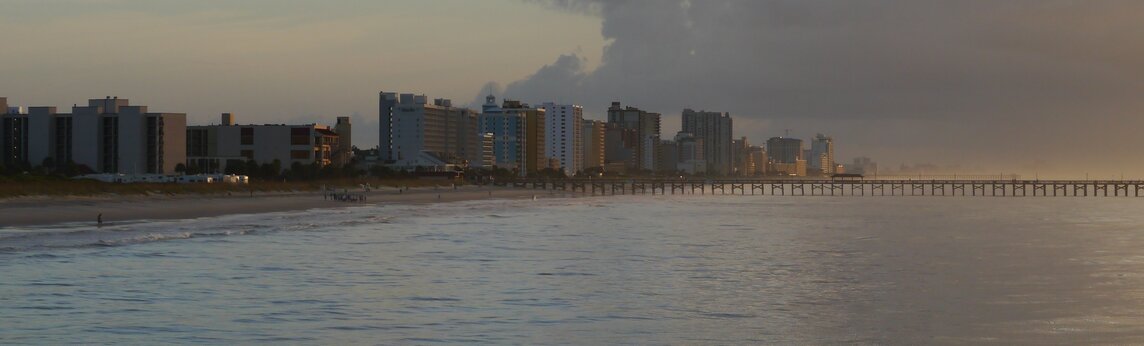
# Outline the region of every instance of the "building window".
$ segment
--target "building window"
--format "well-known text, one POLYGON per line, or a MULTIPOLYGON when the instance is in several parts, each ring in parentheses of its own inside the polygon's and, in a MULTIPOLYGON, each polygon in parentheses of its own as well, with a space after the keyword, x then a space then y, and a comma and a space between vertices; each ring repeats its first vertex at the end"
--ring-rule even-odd
POLYGON ((291 145, 311 145, 310 136, 310 128, 291 128, 291 145))
POLYGON ((302 160, 306 160, 310 159, 310 155, 311 151, 309 150, 292 150, 291 153, 291 159, 302 160))
POLYGON ((240 156, 242 156, 249 160, 253 160, 254 156, 253 154, 253 150, 241 150, 240 152, 240 156))
POLYGON ((248 127, 240 128, 240 145, 253 145, 254 139, 254 133, 253 128, 248 127))

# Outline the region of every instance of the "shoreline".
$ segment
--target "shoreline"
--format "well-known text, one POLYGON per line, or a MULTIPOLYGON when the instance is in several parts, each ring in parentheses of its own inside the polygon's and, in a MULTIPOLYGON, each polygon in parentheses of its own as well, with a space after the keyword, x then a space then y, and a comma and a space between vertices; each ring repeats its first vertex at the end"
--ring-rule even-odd
POLYGON ((411 188, 401 192, 395 188, 384 187, 367 192, 353 189, 348 192, 366 196, 366 202, 346 202, 324 199, 322 192, 312 191, 217 195, 181 194, 177 195, 125 196, 106 195, 102 196, 71 196, 63 197, 41 196, 16 198, 0 200, 0 230, 32 226, 46 226, 56 224, 90 222, 96 226, 101 213, 103 223, 143 220, 163 220, 186 219, 241 214, 249 214, 348 207, 383 204, 404 204, 441 203, 488 199, 518 199, 522 198, 579 195, 571 192, 552 193, 545 191, 483 186, 463 186, 455 188, 433 188, 429 187, 411 188))

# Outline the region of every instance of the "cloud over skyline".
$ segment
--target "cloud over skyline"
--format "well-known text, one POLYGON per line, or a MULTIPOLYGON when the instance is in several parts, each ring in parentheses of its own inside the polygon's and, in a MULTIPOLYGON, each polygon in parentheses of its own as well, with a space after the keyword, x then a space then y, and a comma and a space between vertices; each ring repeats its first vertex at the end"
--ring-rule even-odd
MULTIPOLYGON (((606 104, 614 100, 664 114, 665 138, 678 128, 678 115, 683 107, 730 112, 736 119, 736 136, 747 136, 755 145, 790 128, 792 135, 806 138, 818 131, 834 135, 844 158, 868 154, 888 166, 913 162, 959 165, 986 170, 1003 169, 1073 174, 1141 170, 1144 160, 1136 151, 1144 142, 1134 131, 1144 125, 1139 113, 1144 103, 1139 96, 1144 92, 1144 48, 1136 43, 1144 34, 1144 24, 1132 14, 1144 13, 1144 3, 1129 1, 756 1, 752 0, 648 1, 553 0, 532 2, 558 10, 600 16, 606 45, 597 68, 585 69, 586 56, 563 54, 528 78, 504 83, 503 96, 533 102, 551 100, 580 103, 600 117, 606 104)), ((478 96, 501 89, 491 83, 478 96)))
POLYGON ((870 155, 884 167, 918 163, 965 166, 984 172, 1064 173, 1076 178, 1087 173, 1144 177, 1144 140, 1135 131, 1144 127, 1144 78, 1144 20, 1144 2, 1113 0, 940 0, 896 1, 757 0, 651 1, 556 0, 308 1, 300 0, 192 1, 100 0, 6 1, 0 14, 0 94, 16 105, 63 107, 112 94, 159 111, 186 112, 192 125, 216 122, 220 112, 234 112, 247 123, 332 122, 335 116, 354 115, 356 145, 372 148, 377 142, 377 91, 420 92, 434 98, 479 102, 490 92, 532 103, 550 101, 582 104, 590 117, 601 119, 612 100, 664 114, 664 138, 674 135, 683 107, 732 113, 738 136, 747 136, 755 145, 786 132, 805 139, 819 132, 835 136, 841 160, 870 155))

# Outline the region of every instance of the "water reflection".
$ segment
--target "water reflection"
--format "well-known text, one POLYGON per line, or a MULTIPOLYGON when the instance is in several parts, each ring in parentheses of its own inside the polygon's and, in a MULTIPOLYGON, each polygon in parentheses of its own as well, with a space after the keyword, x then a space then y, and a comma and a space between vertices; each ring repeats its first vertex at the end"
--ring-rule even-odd
POLYGON ((270 214, 136 225, 117 233, 86 233, 67 230, 39 237, 0 238, 10 250, 0 254, 0 341, 47 343, 232 343, 255 342, 312 343, 685 343, 731 344, 756 343, 1141 343, 1143 333, 1139 310, 1144 280, 1144 220, 1137 212, 1144 202, 1126 199, 819 198, 632 196, 520 202, 507 201, 270 214), (190 234, 97 247, 40 245, 83 243, 114 236, 166 235, 190 234))

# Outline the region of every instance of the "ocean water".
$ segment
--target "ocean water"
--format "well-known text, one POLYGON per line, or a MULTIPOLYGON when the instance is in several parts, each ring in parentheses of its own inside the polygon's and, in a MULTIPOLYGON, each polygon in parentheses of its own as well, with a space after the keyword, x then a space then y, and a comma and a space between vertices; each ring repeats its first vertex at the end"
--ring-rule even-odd
POLYGON ((379 206, 119 224, 96 229, 82 224, 0 230, 0 344, 482 344, 1099 344, 1144 344, 1144 198, 806 197, 756 196, 618 196, 530 201, 497 200, 409 206, 379 206))

